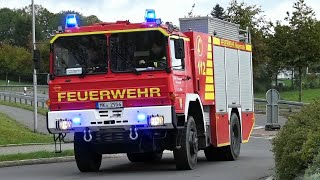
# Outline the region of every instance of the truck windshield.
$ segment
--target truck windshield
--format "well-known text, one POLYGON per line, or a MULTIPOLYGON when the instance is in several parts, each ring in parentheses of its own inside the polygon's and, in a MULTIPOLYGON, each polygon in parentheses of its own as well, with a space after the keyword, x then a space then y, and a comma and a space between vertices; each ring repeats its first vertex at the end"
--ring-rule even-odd
POLYGON ((146 31, 142 32, 118 33, 111 34, 110 39, 110 50, 111 70, 114 72, 124 72, 147 71, 164 70, 167 66, 167 58, 166 51, 167 39, 163 34, 158 31, 146 31))
POLYGON ((107 39, 105 35, 84 35, 82 36, 73 36, 61 37, 56 40, 53 45, 54 72, 54 74, 58 76, 71 75, 81 75, 90 74, 105 73, 107 70, 107 39))

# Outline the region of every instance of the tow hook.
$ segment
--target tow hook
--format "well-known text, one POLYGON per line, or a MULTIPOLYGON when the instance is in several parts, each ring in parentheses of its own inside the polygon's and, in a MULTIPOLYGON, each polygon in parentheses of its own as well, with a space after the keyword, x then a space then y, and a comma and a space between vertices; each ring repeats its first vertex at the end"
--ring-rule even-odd
POLYGON ((91 142, 92 138, 91 130, 87 128, 87 129, 84 130, 84 134, 83 138, 85 142, 91 142), (88 139, 86 138, 89 137, 88 139))
POLYGON ((139 137, 137 131, 139 130, 135 127, 131 127, 130 129, 130 133, 129 136, 131 140, 137 140, 138 138, 139 137), (133 137, 133 132, 131 131, 134 131, 134 135, 133 137))

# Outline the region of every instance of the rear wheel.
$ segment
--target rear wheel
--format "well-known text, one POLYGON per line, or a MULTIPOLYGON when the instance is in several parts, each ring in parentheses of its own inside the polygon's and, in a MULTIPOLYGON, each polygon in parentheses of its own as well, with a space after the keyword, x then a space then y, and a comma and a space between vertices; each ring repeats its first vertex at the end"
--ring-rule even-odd
POLYGON ((230 137, 231 141, 229 146, 221 147, 217 148, 217 147, 210 146, 205 149, 205 155, 208 161, 223 160, 231 161, 234 160, 238 159, 239 155, 240 155, 241 141, 241 133, 239 120, 238 116, 234 113, 231 115, 230 122, 230 137))
POLYGON ((189 116, 188 119, 187 126, 183 131, 181 137, 181 139, 178 139, 178 142, 181 142, 180 147, 179 149, 175 149, 173 152, 174 154, 174 158, 176 162, 176 168, 179 170, 189 170, 194 169, 197 163, 198 143, 197 131, 195 122, 192 116, 189 116))
POLYGON ((134 162, 156 162, 161 160, 163 153, 164 152, 149 152, 145 153, 127 153, 127 158, 128 156, 129 161, 134 162))
POLYGON ((94 146, 92 143, 88 143, 83 140, 83 133, 75 133, 74 138, 74 150, 75 158, 78 169, 82 172, 92 172, 99 171, 99 169, 101 165, 102 158, 102 154, 97 153, 94 148, 94 146))

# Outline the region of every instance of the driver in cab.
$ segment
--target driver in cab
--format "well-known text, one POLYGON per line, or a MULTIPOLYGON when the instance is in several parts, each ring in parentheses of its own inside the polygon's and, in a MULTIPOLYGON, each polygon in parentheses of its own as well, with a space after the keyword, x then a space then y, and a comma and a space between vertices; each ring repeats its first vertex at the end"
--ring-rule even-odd
POLYGON ((165 66, 166 64, 165 48, 161 42, 154 42, 152 45, 150 50, 149 51, 149 60, 145 60, 143 59, 139 60, 139 64, 138 62, 139 67, 143 68, 144 67, 148 67, 161 68, 165 66))

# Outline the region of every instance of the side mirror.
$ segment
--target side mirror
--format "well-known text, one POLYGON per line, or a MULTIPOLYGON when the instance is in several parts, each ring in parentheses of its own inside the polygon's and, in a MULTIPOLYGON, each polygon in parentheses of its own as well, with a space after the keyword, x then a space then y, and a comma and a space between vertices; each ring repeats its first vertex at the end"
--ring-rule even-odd
POLYGON ((182 39, 176 39, 174 40, 175 52, 175 58, 177 59, 181 59, 182 61, 185 57, 184 42, 184 40, 182 39))
POLYGON ((35 51, 34 49, 33 56, 34 67, 36 70, 40 69, 40 58, 41 60, 40 52, 37 48, 35 51))
POLYGON ((49 84, 50 80, 54 80, 55 78, 54 74, 47 74, 47 84, 49 84))

